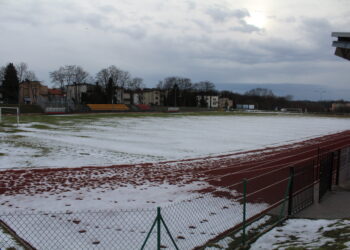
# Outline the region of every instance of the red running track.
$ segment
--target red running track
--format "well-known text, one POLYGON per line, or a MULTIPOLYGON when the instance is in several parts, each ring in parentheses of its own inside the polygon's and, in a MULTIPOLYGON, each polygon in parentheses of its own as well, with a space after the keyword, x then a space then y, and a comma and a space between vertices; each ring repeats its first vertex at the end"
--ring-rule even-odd
MULTIPOLYGON (((265 187, 273 183, 288 179, 289 167, 299 165, 312 164, 317 161, 319 153, 335 151, 350 146, 350 130, 338 133, 319 137, 287 145, 231 154, 168 162, 92 167, 40 169, 0 170, 0 194, 10 196, 18 194, 32 195, 47 192, 55 194, 86 188, 98 188, 102 186, 106 189, 116 189, 130 184, 136 186, 148 183, 155 186, 165 182, 180 186, 199 181, 207 182, 209 186, 198 191, 205 193, 212 192, 220 188, 238 189, 243 178, 250 178, 255 190, 265 187), (266 174, 271 172, 276 174, 266 174)), ((285 180, 278 190, 285 186, 285 180)))

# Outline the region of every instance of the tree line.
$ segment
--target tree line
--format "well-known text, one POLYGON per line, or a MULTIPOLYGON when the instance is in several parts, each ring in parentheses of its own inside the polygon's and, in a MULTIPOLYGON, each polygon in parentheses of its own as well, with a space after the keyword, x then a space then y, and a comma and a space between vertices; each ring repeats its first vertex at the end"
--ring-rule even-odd
MULTIPOLYGON (((172 76, 159 81, 156 88, 163 92, 163 104, 166 106, 199 106, 207 107, 207 103, 204 97, 210 95, 216 95, 233 101, 233 107, 238 104, 253 104, 257 109, 273 110, 277 108, 299 108, 313 112, 323 112, 329 110, 331 105, 332 101, 321 101, 317 102, 309 101, 293 101, 293 96, 276 96, 271 90, 263 88, 256 88, 241 94, 226 90, 222 91, 216 90, 215 84, 209 81, 192 82, 191 78, 172 76)), ((78 65, 67 65, 61 66, 56 70, 49 72, 50 79, 54 83, 56 87, 64 91, 67 85, 72 85, 84 83, 92 84, 93 86, 89 92, 84 94, 82 98, 85 103, 117 103, 115 92, 119 89, 126 89, 132 93, 145 88, 142 77, 132 77, 130 73, 113 65, 107 67, 100 70, 94 77, 78 65)), ((0 67, 0 83, 2 83, 2 90, 4 99, 9 103, 13 104, 18 103, 19 82, 28 81, 36 81, 37 78, 34 72, 30 70, 26 63, 22 62, 18 64, 9 63, 7 66, 0 67)))

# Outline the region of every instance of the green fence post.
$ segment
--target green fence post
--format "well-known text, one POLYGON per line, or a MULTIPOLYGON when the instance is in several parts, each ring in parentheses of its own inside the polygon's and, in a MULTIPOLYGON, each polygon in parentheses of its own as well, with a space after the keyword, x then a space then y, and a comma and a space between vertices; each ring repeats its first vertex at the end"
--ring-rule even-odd
POLYGON ((247 179, 243 179, 243 212, 242 233, 242 245, 245 246, 246 240, 246 200, 247 184, 247 179))
POLYGON ((286 188, 284 197, 282 205, 280 211, 279 218, 278 221, 279 219, 279 223, 282 219, 285 208, 285 206, 288 196, 290 188, 291 182, 291 178, 292 180, 291 173, 288 179, 288 183, 286 188))
POLYGON ((161 248, 161 208, 159 207, 157 207, 157 249, 160 250, 161 248))
POLYGON ((293 194, 294 178, 294 173, 295 175, 294 167, 291 167, 290 170, 290 177, 291 179, 289 189, 289 194, 288 211, 288 216, 292 215, 293 211, 293 194))
POLYGON ((161 214, 161 208, 159 207, 157 207, 157 215, 146 237, 141 248, 141 250, 145 250, 144 249, 149 238, 155 226, 157 226, 157 250, 160 250, 161 248, 161 223, 163 223, 163 225, 174 246, 176 250, 180 250, 179 249, 174 239, 171 234, 169 229, 166 224, 161 214))
MULTIPOLYGON (((145 247, 147 242, 148 242, 148 240, 154 228, 158 221, 158 215, 157 216, 154 221, 151 227, 151 228, 148 233, 145 240, 144 241, 142 247, 141 245, 141 250, 144 250, 145 247)), ((158 214, 158 212, 156 213, 158 214)))
POLYGON ((339 149, 337 153, 337 161, 336 176, 336 183, 335 183, 338 187, 339 183, 339 176, 340 172, 341 156, 341 149, 339 149))

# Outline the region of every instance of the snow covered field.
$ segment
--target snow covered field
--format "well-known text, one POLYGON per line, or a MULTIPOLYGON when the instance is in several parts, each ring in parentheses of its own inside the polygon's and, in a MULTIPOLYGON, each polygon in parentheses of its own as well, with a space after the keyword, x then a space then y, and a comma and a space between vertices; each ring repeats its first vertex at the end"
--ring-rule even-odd
MULTIPOLYGON (((114 243, 126 241, 129 247, 120 247, 116 249, 138 249, 149 229, 155 216, 155 207, 161 206, 163 215, 169 227, 181 249, 188 249, 201 244, 241 222, 242 205, 234 199, 220 197, 207 193, 201 198, 195 198, 198 194, 197 190, 202 190, 211 186, 199 175, 193 175, 189 169, 211 161, 202 159, 181 163, 177 162, 158 164, 156 162, 218 155, 286 144, 350 129, 350 119, 342 118, 315 117, 296 115, 281 115, 275 116, 262 115, 190 116, 176 115, 161 117, 125 117, 110 115, 74 115, 45 117, 33 120, 29 117, 25 117, 19 127, 11 126, 0 127, 0 166, 2 170, 11 169, 72 167, 61 176, 63 169, 49 174, 30 186, 23 186, 23 193, 20 185, 25 178, 30 178, 30 171, 25 171, 10 183, 19 185, 14 193, 0 196, 0 217, 22 236, 40 249, 73 249, 78 247, 98 249, 110 248, 111 238, 114 243), (88 169, 72 170, 73 167, 118 165, 119 164, 136 164, 132 166, 105 169, 101 171, 88 169), (110 182, 94 182, 90 185, 75 186, 74 183, 82 183, 86 180, 105 180, 110 182), (100 213, 87 212, 87 210, 105 210, 100 213), (148 166, 137 165, 145 162, 154 162, 148 166), (16 214, 5 216, 14 211, 20 211, 21 215, 16 214), (65 238, 57 246, 57 238, 65 238), (183 178, 176 178, 180 172, 183 178), (112 216, 106 209, 111 209, 112 216), (149 179, 145 180, 147 174, 149 179)), ((268 203, 247 203, 248 217, 268 208, 268 203)), ((156 239, 152 233, 152 243, 156 239)), ((235 193, 234 189, 227 191, 235 193)))
POLYGON ((274 145, 284 144, 308 138, 350 129, 350 118, 329 118, 301 116, 300 115, 280 116, 187 116, 176 115, 167 117, 140 117, 136 118, 112 116, 88 116, 83 119, 78 116, 72 116, 68 121, 66 116, 61 120, 56 117, 48 117, 45 121, 27 122, 20 124, 19 129, 5 127, 0 130, 0 168, 35 168, 60 167, 100 166, 120 164, 163 161, 198 157, 244 151, 274 145), (51 123, 50 118, 56 121, 51 123))

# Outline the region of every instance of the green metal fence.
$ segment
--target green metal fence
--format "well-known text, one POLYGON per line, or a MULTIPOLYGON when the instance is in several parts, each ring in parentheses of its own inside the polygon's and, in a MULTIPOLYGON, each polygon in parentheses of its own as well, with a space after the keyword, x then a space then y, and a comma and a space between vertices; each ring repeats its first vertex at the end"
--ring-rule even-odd
MULTIPOLYGON (((86 211, 40 212, 34 211, 17 211, 9 213, 0 213, 0 249, 126 249, 213 249, 223 246, 234 248, 245 247, 263 232, 313 203, 314 197, 314 187, 317 174, 317 161, 307 160, 291 166, 285 166, 269 171, 258 169, 253 177, 216 189, 212 192, 198 193, 185 200, 153 209, 86 211)), ((345 165, 349 161, 342 160, 345 165)), ((341 171, 346 167, 340 166, 341 171)))

